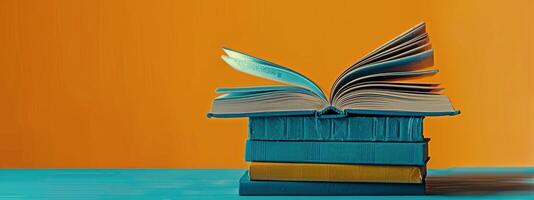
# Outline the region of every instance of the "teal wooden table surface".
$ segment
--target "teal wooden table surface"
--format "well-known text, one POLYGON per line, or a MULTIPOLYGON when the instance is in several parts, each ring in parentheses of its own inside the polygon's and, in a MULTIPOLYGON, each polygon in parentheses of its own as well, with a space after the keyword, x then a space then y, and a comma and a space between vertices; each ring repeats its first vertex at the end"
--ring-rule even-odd
POLYGON ((311 197, 250 197, 238 196, 238 181, 244 170, 240 169, 229 170, 225 169, 91 169, 84 170, 60 169, 45 170, 15 169, 0 170, 0 199, 269 199, 408 199, 493 199, 534 199, 534 168, 452 168, 448 169, 431 169, 427 178, 427 195, 421 196, 400 196, 396 197, 372 196, 311 197))

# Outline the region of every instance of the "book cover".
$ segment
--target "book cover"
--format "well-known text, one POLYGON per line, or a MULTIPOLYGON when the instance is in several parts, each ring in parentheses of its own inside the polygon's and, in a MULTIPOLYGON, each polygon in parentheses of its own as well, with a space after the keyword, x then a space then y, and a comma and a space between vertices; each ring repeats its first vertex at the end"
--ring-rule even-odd
POLYGON ((287 162, 310 163, 328 163, 351 164, 367 164, 390 165, 405 165, 424 166, 428 157, 427 142, 428 144, 429 138, 422 142, 334 142, 300 141, 268 141, 246 140, 245 160, 251 162, 287 162))
POLYGON ((354 195, 425 195, 425 184, 381 183, 338 183, 316 182, 305 182, 283 181, 251 181, 248 175, 248 171, 246 171, 241 178, 239 182, 239 195, 244 196, 309 196, 316 195, 314 196, 329 195, 333 196, 354 195))

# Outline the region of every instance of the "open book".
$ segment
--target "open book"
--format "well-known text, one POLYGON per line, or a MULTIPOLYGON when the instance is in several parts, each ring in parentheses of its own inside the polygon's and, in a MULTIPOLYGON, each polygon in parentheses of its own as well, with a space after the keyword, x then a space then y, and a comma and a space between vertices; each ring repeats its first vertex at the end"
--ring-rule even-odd
POLYGON ((458 114, 451 104, 447 96, 438 93, 442 88, 437 84, 406 82, 411 79, 436 74, 438 69, 424 69, 433 66, 433 51, 425 27, 425 23, 421 23, 398 36, 357 61, 345 70, 335 81, 328 97, 312 80, 297 72, 274 63, 226 48, 224 50, 227 55, 222 56, 223 60, 236 70, 260 77, 288 84, 289 85, 228 88, 219 88, 215 91, 223 94, 214 100, 209 117, 229 117, 315 114, 326 115, 369 114, 388 115, 423 116, 452 115, 458 114))

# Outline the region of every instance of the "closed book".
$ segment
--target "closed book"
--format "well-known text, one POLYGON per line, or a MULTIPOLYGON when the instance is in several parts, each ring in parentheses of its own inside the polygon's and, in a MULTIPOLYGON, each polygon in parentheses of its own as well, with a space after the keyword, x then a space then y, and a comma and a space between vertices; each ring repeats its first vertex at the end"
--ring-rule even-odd
POLYGON ((329 195, 334 196, 363 195, 421 195, 425 194, 425 184, 387 183, 347 183, 309 182, 283 181, 250 181, 247 170, 242 176, 239 183, 239 195, 246 196, 296 196, 329 195))
POLYGON ((262 117, 250 117, 249 122, 249 139, 254 140, 286 140, 290 141, 297 140, 328 141, 387 141, 418 142, 423 141, 423 117, 408 117, 359 115, 336 118, 324 118, 307 115, 301 116, 284 116, 262 117))
POLYGON ((425 168, 420 166, 403 166, 371 165, 328 164, 304 163, 282 163, 260 162, 252 162, 249 167, 250 179, 255 180, 293 181, 312 181, 335 182, 369 182, 392 183, 422 183, 425 175, 425 168))
POLYGON ((428 138, 423 142, 328 142, 306 141, 267 141, 247 140, 246 144, 245 159, 250 162, 287 162, 310 163, 371 164, 394 165, 407 165, 424 166, 428 157, 427 148, 428 138))

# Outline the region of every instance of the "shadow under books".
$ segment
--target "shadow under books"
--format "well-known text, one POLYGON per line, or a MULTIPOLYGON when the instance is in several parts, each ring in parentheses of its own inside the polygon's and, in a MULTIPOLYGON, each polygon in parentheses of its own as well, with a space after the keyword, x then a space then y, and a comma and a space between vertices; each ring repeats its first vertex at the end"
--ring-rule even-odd
POLYGON ((426 193, 430 195, 478 195, 502 193, 527 192, 534 192, 534 174, 517 174, 495 175, 486 174, 482 175, 457 175, 435 176, 428 176, 426 179, 426 193))

